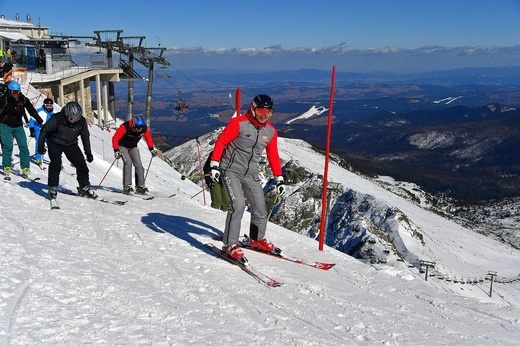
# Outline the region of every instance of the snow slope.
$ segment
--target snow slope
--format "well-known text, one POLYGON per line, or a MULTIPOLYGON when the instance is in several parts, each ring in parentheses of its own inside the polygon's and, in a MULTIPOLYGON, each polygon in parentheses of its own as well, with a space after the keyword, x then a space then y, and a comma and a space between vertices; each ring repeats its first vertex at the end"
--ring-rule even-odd
MULTIPOLYGON (((316 241, 269 223, 268 237, 288 254, 312 261, 335 262, 336 266, 327 272, 247 251, 247 257, 256 268, 284 283, 282 287, 266 288, 238 268, 212 255, 203 245, 222 233, 226 214, 206 206, 200 187, 180 178, 181 174, 159 159, 152 159, 147 184, 155 198, 149 201, 121 194, 121 166, 117 162, 107 174, 99 193, 101 199, 127 201, 124 207, 59 193, 60 210, 50 211, 46 195, 46 172, 33 165, 33 176, 42 179, 34 182, 15 176, 11 182, 0 183, 3 202, 0 207, 1 226, 0 232, 0 345, 267 345, 517 345, 520 332, 520 303, 511 297, 518 294, 520 284, 494 284, 494 297, 487 297, 488 284, 459 286, 458 290, 468 290, 464 297, 440 286, 432 280, 426 282, 416 271, 406 267, 368 266, 328 247, 320 253, 316 241)), ((481 273, 482 269, 509 268, 511 276, 518 271, 518 253, 425 211, 332 164, 329 177, 363 193, 373 194, 399 208, 424 230, 436 258, 449 264, 452 271, 481 273)), ((112 133, 92 125, 91 136, 95 159, 90 165, 92 186, 96 186, 104 177, 113 160, 110 142, 112 133)), ((302 142, 282 139, 280 145, 285 158, 291 157, 307 164, 310 169, 321 169, 320 157, 302 142)), ((72 169, 66 162, 60 183, 63 188, 74 190, 77 185, 72 169)), ((145 167, 151 160, 144 142, 140 146, 145 167)), ((249 217, 246 213, 243 220, 243 231, 248 229, 249 217)))

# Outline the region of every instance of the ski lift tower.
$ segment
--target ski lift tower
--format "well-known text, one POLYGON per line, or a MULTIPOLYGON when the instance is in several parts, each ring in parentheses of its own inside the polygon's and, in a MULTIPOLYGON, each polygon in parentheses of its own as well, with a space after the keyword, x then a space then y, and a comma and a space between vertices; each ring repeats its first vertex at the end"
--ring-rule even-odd
MULTIPOLYGON (((106 50, 107 66, 109 68, 113 68, 112 51, 117 48, 118 42, 120 42, 120 36, 123 30, 98 30, 100 31, 93 31, 96 36, 96 40, 92 43, 86 43, 86 46, 91 46, 98 47, 101 52, 101 48, 106 50), (115 36, 115 38, 108 38, 102 39, 101 34, 105 34, 105 36, 115 36)), ((108 102, 107 107, 113 118, 115 120, 116 116, 115 97, 115 93, 114 86, 113 82, 108 82, 108 102)), ((98 99, 98 115, 100 111, 100 104, 98 99)))
POLYGON ((120 67, 123 68, 123 71, 128 70, 128 74, 129 76, 128 80, 127 103, 127 116, 126 120, 130 120, 133 116, 134 110, 134 79, 143 79, 134 69, 134 47, 142 47, 143 40, 146 39, 146 36, 126 36, 120 38, 122 42, 121 43, 119 52, 124 55, 128 55, 128 62, 127 64, 120 60, 120 67), (139 40, 137 46, 133 45, 125 45, 125 40, 135 40, 135 39, 139 40))
MULTIPOLYGON (((97 36, 96 41, 85 45, 107 49, 108 66, 112 67, 112 51, 114 51, 129 57, 133 65, 134 59, 148 69, 148 83, 145 107, 145 118, 148 125, 150 124, 151 103, 152 95, 152 87, 154 72, 154 64, 157 63, 163 66, 172 66, 163 56, 163 52, 167 49, 163 47, 156 47, 148 48, 141 46, 145 36, 127 37, 121 37, 122 30, 108 30, 104 31, 94 31, 97 36), (117 37, 113 40, 101 40, 101 33, 115 33, 117 37), (129 45, 122 40, 130 38, 139 38, 139 46, 129 45)), ((109 108, 115 118, 115 99, 114 97, 113 108, 109 108)), ((133 71, 133 67, 129 70, 133 71)), ((112 86, 112 93, 113 91, 113 84, 112 86)), ((132 116, 130 112, 130 117, 132 116)))
POLYGON ((162 56, 166 48, 160 47, 155 48, 145 48, 144 54, 142 54, 140 58, 135 59, 139 62, 144 66, 148 68, 148 83, 146 99, 145 108, 145 118, 148 125, 150 124, 151 103, 152 99, 152 88, 154 73, 154 64, 158 63, 164 66, 170 66, 170 63, 162 56), (158 51, 158 55, 154 53, 158 51))

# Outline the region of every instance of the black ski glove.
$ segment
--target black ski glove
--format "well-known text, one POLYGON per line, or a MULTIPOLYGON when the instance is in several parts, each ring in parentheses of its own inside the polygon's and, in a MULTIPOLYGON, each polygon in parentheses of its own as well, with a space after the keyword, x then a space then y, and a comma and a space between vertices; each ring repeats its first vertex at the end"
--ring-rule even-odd
POLYGON ((279 196, 282 196, 285 192, 286 189, 283 176, 276 176, 275 179, 277 183, 276 186, 276 190, 279 196))
POLYGON ((87 152, 86 157, 87 162, 91 163, 94 159, 92 153, 88 153, 87 152))
POLYGON ((219 162, 217 161, 211 160, 210 163, 210 167, 211 167, 210 171, 210 175, 211 179, 214 183, 219 183, 220 175, 219 166, 219 162))

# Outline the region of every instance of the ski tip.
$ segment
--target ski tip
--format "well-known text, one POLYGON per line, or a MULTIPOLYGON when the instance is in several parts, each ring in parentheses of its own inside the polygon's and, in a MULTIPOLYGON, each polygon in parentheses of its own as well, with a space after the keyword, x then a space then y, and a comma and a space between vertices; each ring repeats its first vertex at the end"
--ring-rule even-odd
POLYGON ((333 263, 328 263, 316 262, 314 266, 318 269, 327 270, 328 270, 335 266, 337 264, 333 263))
POLYGON ((283 285, 284 284, 275 280, 270 280, 272 281, 269 281, 265 284, 269 287, 279 287, 283 285))

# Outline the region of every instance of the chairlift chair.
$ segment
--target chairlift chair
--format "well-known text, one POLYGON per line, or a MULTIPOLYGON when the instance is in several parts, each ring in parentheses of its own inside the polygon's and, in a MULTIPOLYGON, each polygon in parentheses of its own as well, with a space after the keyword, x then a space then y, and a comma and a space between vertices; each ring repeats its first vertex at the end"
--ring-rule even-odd
POLYGON ((188 109, 188 105, 185 101, 180 98, 180 90, 178 93, 178 97, 177 104, 175 108, 175 111, 178 112, 186 112, 188 109))
POLYGON ((167 66, 162 66, 158 68, 157 67, 156 74, 156 78, 161 79, 171 78, 171 76, 172 75, 168 74, 168 70, 167 66))
POLYGON ((105 55, 104 55, 102 51, 100 49, 100 51, 92 53, 90 57, 90 61, 93 66, 98 66, 105 65, 107 64, 105 55))
POLYGON ((184 112, 188 111, 188 104, 183 101, 179 101, 176 106, 175 109, 175 111, 180 112, 184 112))

